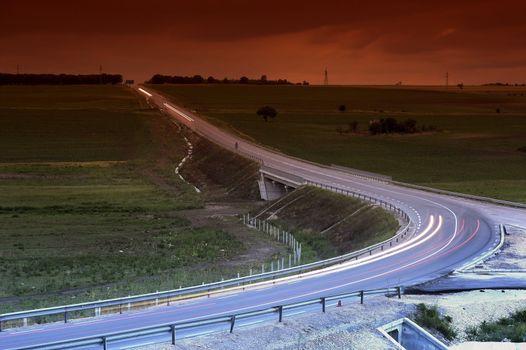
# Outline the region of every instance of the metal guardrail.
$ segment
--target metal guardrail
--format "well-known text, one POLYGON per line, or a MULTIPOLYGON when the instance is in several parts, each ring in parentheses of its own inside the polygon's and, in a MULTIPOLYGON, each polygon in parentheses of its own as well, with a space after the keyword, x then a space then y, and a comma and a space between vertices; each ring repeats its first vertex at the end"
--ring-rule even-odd
POLYGON ((340 263, 353 259, 357 260, 361 256, 370 256, 375 251, 382 251, 396 244, 408 234, 411 227, 408 215, 401 209, 387 202, 365 195, 309 181, 304 183, 358 198, 377 204, 388 210, 392 211, 409 222, 406 226, 399 230, 396 235, 387 240, 365 248, 339 256, 315 262, 284 269, 241 277, 173 290, 105 300, 24 311, 0 314, 0 331, 2 331, 2 323, 8 321, 21 320, 38 317, 63 314, 64 323, 68 322, 69 316, 74 312, 89 310, 95 310, 95 316, 101 308, 114 307, 114 313, 120 313, 130 308, 131 304, 144 303, 165 303, 169 305, 173 298, 182 299, 186 296, 198 297, 215 293, 220 293, 222 288, 228 287, 247 286, 252 283, 298 274, 340 263))
POLYGON ((269 280, 273 280, 278 277, 284 277, 302 273, 326 267, 354 259, 358 260, 360 256, 370 256, 375 251, 380 251, 393 246, 407 236, 411 228, 409 216, 401 209, 390 203, 365 195, 305 180, 305 184, 314 186, 368 201, 395 213, 408 222, 406 226, 400 229, 396 235, 386 240, 365 248, 339 256, 315 262, 279 270, 235 278, 227 280, 172 290, 118 298, 61 306, 16 312, 0 314, 0 333, 2 329, 2 324, 7 321, 22 320, 26 322, 28 318, 40 317, 63 314, 64 323, 68 322, 69 316, 74 312, 89 310, 95 310, 95 317, 102 308, 114 307, 114 313, 121 313, 127 309, 130 309, 132 304, 145 303, 153 303, 157 305, 161 303, 171 304, 173 298, 182 299, 186 296, 197 297, 221 292, 221 289, 226 287, 247 286, 252 283, 269 280))
POLYGON ((177 335, 177 331, 211 325, 225 325, 231 334, 234 330, 236 321, 247 319, 269 314, 278 314, 278 322, 282 322, 284 315, 284 311, 298 309, 314 305, 321 305, 321 311, 325 313, 327 307, 330 302, 343 300, 356 297, 360 297, 360 303, 364 304, 364 297, 368 295, 395 295, 401 299, 402 287, 397 287, 393 288, 388 288, 357 291, 349 293, 317 298, 295 303, 280 305, 258 310, 229 315, 197 319, 186 321, 167 323, 115 332, 102 333, 94 335, 59 341, 44 343, 37 345, 9 348, 3 350, 25 350, 44 349, 49 350, 75 348, 82 346, 99 346, 102 350, 107 350, 111 344, 120 341, 156 336, 161 336, 166 338, 158 342, 169 341, 175 346, 177 335))
POLYGON ((500 224, 499 227, 500 239, 498 245, 496 246, 491 250, 480 256, 476 258, 472 261, 462 266, 454 271, 454 273, 466 272, 466 270, 468 270, 474 267, 487 259, 491 256, 497 253, 501 248, 504 243, 505 232, 504 225, 500 224))

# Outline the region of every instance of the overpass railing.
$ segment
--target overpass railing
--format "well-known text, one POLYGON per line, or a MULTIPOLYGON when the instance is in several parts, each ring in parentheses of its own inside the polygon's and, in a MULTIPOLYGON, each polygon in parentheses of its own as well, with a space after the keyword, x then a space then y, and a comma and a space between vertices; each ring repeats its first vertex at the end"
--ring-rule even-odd
POLYGON ((44 349, 48 350, 84 347, 96 347, 106 350, 113 346, 119 349, 124 341, 139 346, 141 342, 153 343, 170 342, 175 345, 177 339, 184 339, 185 335, 177 336, 186 330, 189 336, 196 336, 190 331, 207 327, 211 332, 224 331, 233 332, 235 327, 251 324, 258 320, 274 315, 280 323, 285 316, 291 316, 290 311, 298 311, 320 306, 321 312, 325 313, 327 308, 341 306, 342 302, 354 298, 360 298, 360 303, 364 304, 365 296, 376 295, 389 295, 401 298, 402 291, 401 287, 364 290, 330 296, 316 298, 299 302, 279 305, 247 312, 230 314, 226 313, 222 316, 198 318, 182 321, 161 324, 115 332, 104 332, 99 334, 27 346, 7 348, 3 350, 23 350, 44 349))

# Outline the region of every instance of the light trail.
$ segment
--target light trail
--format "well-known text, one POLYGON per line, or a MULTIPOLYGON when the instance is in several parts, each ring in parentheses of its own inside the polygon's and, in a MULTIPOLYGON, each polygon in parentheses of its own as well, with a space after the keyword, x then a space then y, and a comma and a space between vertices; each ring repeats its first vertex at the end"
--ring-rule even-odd
POLYGON ((141 88, 138 89, 138 90, 149 97, 152 97, 153 95, 145 90, 141 88))
POLYGON ((194 119, 188 116, 188 115, 174 107, 167 103, 163 103, 164 106, 168 108, 174 112, 178 114, 189 121, 192 122, 194 121, 194 119))

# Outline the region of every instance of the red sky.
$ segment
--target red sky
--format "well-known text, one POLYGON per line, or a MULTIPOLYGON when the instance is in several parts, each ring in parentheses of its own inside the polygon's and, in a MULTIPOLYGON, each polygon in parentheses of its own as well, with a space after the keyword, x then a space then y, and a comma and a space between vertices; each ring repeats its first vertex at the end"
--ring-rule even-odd
POLYGON ((312 83, 322 83, 324 67, 328 68, 330 82, 336 84, 391 84, 401 80, 404 84, 444 84, 445 71, 449 71, 451 83, 477 84, 494 81, 526 83, 526 3, 522 0, 460 1, 440 0, 338 1, 328 0, 312 2, 304 1, 171 0, 119 1, 0 0, 0 72, 16 72, 16 65, 20 64, 21 72, 97 73, 101 63, 105 72, 122 73, 127 78, 143 81, 154 73, 238 78, 243 75, 255 77, 265 74, 270 78, 282 77, 294 81, 308 80, 312 83))

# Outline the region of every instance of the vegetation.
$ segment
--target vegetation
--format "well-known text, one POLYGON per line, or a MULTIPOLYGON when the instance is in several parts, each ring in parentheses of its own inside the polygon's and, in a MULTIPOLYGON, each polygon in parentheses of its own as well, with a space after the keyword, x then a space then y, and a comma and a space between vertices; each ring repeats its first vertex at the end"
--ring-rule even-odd
MULTIPOLYGON (((241 84, 264 85, 270 84, 271 85, 289 85, 293 84, 286 79, 268 80, 266 75, 262 75, 260 79, 251 79, 243 75, 239 80, 233 79, 217 79, 211 76, 205 79, 202 75, 186 76, 171 76, 156 74, 146 83, 153 84, 241 84)), ((305 81, 303 84, 308 85, 305 81)))
POLYGON ((256 113, 259 117, 260 116, 267 122, 269 118, 272 119, 274 119, 277 115, 278 114, 276 110, 272 107, 268 106, 266 106, 259 108, 256 112, 256 113))
POLYGON ((526 310, 521 310, 512 314, 510 317, 502 318, 495 322, 489 322, 483 321, 479 326, 471 327, 466 331, 469 340, 487 342, 497 342, 508 341, 520 343, 526 341, 526 310))
POLYGON ((417 305, 417 310, 414 316, 414 320, 418 325, 423 326, 427 328, 433 329, 439 332, 448 340, 453 340, 457 336, 457 332, 451 327, 452 319, 450 316, 441 316, 436 306, 431 306, 429 307, 422 303, 417 305))
POLYGON ((16 74, 0 73, 0 85, 82 85, 115 84, 122 84, 122 75, 118 74, 97 74, 83 75, 61 74, 16 74))
POLYGON ((224 85, 202 86, 162 85, 155 88, 173 97, 176 102, 198 110, 212 122, 250 139, 271 146, 289 154, 325 164, 336 164, 392 176, 396 180, 449 190, 504 199, 526 203, 526 154, 517 149, 523 147, 526 130, 526 100, 524 87, 466 87, 461 91, 457 89, 396 87, 255 86, 224 85), (420 126, 434 125, 443 132, 369 136, 368 130, 369 120, 385 118, 386 114, 399 120, 414 119, 420 126), (263 128, 253 116, 255 110, 266 103, 280 111, 279 119, 263 128), (359 123, 356 133, 343 133, 352 120, 359 123), (343 114, 334 107, 343 103, 351 107, 343 114), (338 126, 342 129, 342 137, 333 137, 338 126), (495 106, 500 106, 501 114, 495 114, 495 106))
MULTIPOLYGON (((223 276, 234 276, 239 267, 230 261, 246 249, 237 237, 218 226, 194 225, 180 213, 182 209, 202 208, 206 197, 174 175, 173 169, 186 153, 186 144, 182 137, 173 137, 180 131, 168 118, 142 105, 130 90, 114 86, 49 86, 44 87, 12 86, 0 88, 0 218, 0 303, 0 313, 9 311, 140 293, 218 280, 223 276)), ((210 174, 203 165, 188 166, 188 175, 201 174, 199 178, 204 182, 211 176, 218 191, 229 184, 219 173, 210 174)), ((227 172, 252 165, 224 157, 226 161, 221 169, 227 172)), ((196 152, 214 154, 214 149, 196 144, 196 152)), ((247 193, 239 189, 231 193, 236 199, 247 193)))
MULTIPOLYGON (((401 122, 399 122, 394 118, 389 117, 389 118, 376 119, 369 122, 369 131, 371 135, 399 133, 404 134, 408 133, 412 134, 418 131, 417 126, 417 120, 409 118, 401 122)), ((419 130, 423 132, 426 131, 435 131, 437 128, 433 126, 424 126, 419 130)))
POLYGON ((302 258, 304 262, 308 262, 328 258, 363 248, 387 239, 393 236, 399 226, 397 220, 390 214, 379 208, 353 198, 312 187, 304 187, 294 191, 275 203, 270 203, 260 211, 266 210, 260 219, 270 219, 278 226, 293 233, 297 240, 302 243, 302 258))

